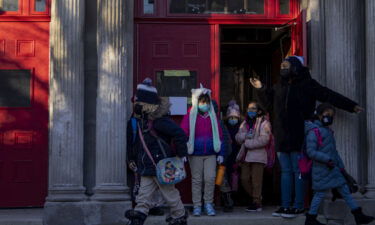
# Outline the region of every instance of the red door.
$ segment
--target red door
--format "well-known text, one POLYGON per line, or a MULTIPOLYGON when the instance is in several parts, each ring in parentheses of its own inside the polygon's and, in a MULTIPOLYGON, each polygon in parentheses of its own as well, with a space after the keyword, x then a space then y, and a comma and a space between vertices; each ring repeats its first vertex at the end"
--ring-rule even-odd
MULTIPOLYGON (((164 95, 168 97, 181 96, 190 97, 191 93, 191 88, 197 88, 200 83, 209 88, 213 88, 215 85, 214 77, 217 70, 215 70, 214 49, 215 37, 214 33, 215 25, 203 25, 149 24, 137 24, 137 31, 138 40, 137 45, 137 74, 135 82, 136 84, 142 81, 146 77, 151 77, 159 90, 168 87, 164 95), (163 75, 169 79, 162 79, 163 75), (180 79, 185 79, 180 83, 180 79)), ((177 186, 182 190, 184 202, 191 202, 191 191, 190 178, 177 186)), ((175 119, 180 122, 181 116, 175 119)))
POLYGON ((0 139, 0 207, 17 207, 42 206, 47 193, 48 153, 48 110, 49 64, 49 22, 33 22, 0 22, 0 139))

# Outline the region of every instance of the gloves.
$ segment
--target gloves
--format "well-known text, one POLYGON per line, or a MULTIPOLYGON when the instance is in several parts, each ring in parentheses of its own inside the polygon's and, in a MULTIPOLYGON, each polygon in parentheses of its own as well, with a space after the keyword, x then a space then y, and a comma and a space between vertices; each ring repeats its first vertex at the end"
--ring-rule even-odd
POLYGON ((328 168, 333 169, 335 167, 335 163, 331 160, 330 160, 326 163, 327 167, 330 167, 328 168))
POLYGON ((217 161, 219 164, 223 164, 224 160, 224 157, 223 156, 219 156, 217 157, 217 161))
POLYGON ((182 157, 182 161, 185 163, 189 162, 188 161, 188 158, 186 157, 182 157))

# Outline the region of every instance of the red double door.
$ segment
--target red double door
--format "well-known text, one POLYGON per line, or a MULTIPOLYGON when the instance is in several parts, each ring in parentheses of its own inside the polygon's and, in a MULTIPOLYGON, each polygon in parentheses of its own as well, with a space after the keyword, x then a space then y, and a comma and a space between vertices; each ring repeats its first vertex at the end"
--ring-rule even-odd
POLYGON ((0 208, 39 206, 43 205, 47 192, 48 162, 48 104, 49 82, 49 22, 0 22, 0 29, 0 144, 0 208))

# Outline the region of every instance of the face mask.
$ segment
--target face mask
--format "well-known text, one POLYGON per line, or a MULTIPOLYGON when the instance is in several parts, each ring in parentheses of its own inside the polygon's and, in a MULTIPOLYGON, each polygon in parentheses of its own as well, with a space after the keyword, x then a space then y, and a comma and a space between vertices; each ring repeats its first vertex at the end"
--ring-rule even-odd
POLYGON ((280 72, 281 77, 285 78, 289 78, 291 73, 290 70, 291 69, 281 69, 280 72))
POLYGON ((333 121, 333 117, 331 116, 323 116, 322 120, 321 121, 323 125, 324 126, 328 126, 332 125, 333 121))
POLYGON ((238 119, 230 119, 229 118, 228 123, 233 126, 237 124, 238 123, 238 119))
POLYGON ((209 111, 210 108, 208 104, 202 104, 204 105, 199 105, 198 107, 200 111, 205 113, 209 111))
POLYGON ((257 116, 257 112, 248 112, 248 117, 252 119, 256 117, 257 116))

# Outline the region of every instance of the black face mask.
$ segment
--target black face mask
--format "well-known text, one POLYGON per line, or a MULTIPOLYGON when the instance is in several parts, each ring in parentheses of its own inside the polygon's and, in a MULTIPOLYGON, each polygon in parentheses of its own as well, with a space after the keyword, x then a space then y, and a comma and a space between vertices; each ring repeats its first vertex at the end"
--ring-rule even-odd
POLYGON ((285 78, 289 78, 291 76, 291 72, 290 69, 281 69, 280 72, 281 77, 285 78))
POLYGON ((331 116, 323 116, 322 120, 321 121, 323 125, 324 126, 328 126, 332 125, 333 121, 333 117, 331 116))

